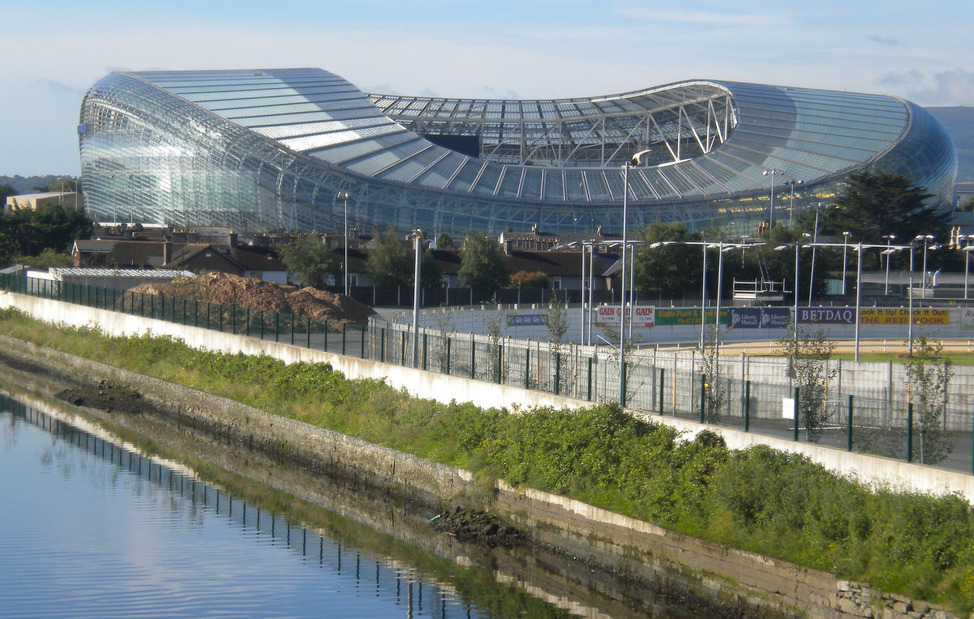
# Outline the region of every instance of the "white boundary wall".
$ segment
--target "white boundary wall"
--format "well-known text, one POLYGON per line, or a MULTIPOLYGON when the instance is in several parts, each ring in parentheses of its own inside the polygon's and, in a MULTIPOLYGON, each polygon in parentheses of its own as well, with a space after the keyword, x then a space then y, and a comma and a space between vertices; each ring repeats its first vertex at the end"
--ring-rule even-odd
MULTIPOLYGON (((264 354, 288 362, 325 362, 349 377, 380 379, 396 389, 403 389, 415 397, 428 398, 447 403, 452 401, 473 402, 480 406, 529 409, 536 407, 579 408, 590 406, 589 402, 528 390, 333 354, 292 345, 210 330, 4 291, 0 293, 0 308, 13 307, 43 321, 75 327, 95 327, 112 336, 166 335, 198 348, 229 353, 264 354)), ((807 443, 776 439, 772 437, 632 411, 650 421, 671 426, 691 436, 705 429, 721 435, 730 449, 743 449, 760 443, 782 451, 799 453, 835 472, 872 486, 941 495, 956 494, 974 504, 974 476, 961 473, 807 443)))

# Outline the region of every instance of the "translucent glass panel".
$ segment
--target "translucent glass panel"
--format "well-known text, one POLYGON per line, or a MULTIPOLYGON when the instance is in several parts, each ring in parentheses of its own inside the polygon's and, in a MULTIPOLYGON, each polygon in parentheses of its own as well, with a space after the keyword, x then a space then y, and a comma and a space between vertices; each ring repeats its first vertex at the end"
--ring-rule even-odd
MULTIPOLYGON (((119 218, 180 225, 224 225, 243 230, 299 227, 336 230, 335 194, 347 190, 355 196, 356 226, 366 229, 391 223, 460 232, 475 229, 501 231, 509 225, 567 231, 619 225, 623 183, 619 160, 603 164, 606 151, 626 158, 635 126, 633 110, 679 105, 719 93, 731 93, 739 124, 720 127, 728 132, 709 153, 665 166, 633 168, 629 177, 631 222, 674 221, 710 226, 721 217, 737 217, 727 227, 747 226, 750 212, 760 218, 760 199, 767 196, 771 178, 761 173, 774 166, 803 181, 806 194, 829 190, 841 174, 873 164, 906 172, 941 198, 950 194, 957 157, 943 129, 924 111, 891 98, 744 84, 689 84, 613 98, 518 101, 385 97, 370 99, 340 78, 321 70, 113 74, 90 89, 82 109, 81 154, 86 203, 103 219, 119 218), (421 122, 447 118, 458 135, 478 136, 501 162, 473 158, 433 144, 383 115, 396 110, 421 122), (575 150, 574 166, 516 165, 527 151, 558 162, 559 149, 575 150)), ((697 139, 686 117, 668 110, 655 118, 665 132, 644 133, 654 151, 667 151, 659 140, 680 136, 684 147, 697 139)), ((684 109, 698 122, 706 105, 684 109)), ((714 126, 694 125, 697 130, 715 131, 714 126)))

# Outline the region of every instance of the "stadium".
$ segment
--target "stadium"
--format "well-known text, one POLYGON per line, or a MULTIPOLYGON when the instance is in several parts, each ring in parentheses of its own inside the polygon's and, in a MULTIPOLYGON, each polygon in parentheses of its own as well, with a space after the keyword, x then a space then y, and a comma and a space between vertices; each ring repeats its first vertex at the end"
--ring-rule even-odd
POLYGON ((84 204, 102 222, 135 222, 183 227, 220 226, 240 231, 342 231, 346 215, 350 226, 362 231, 393 227, 451 233, 541 230, 556 234, 620 231, 625 210, 629 227, 678 220, 692 229, 718 228, 737 233, 754 231, 762 224, 785 222, 809 206, 829 203, 850 173, 874 168, 907 175, 943 209, 952 209, 957 155, 946 129, 926 111, 909 101, 888 96, 710 80, 694 80, 606 96, 543 100, 464 99, 368 94, 337 75, 318 68, 261 70, 114 72, 100 80, 84 95, 78 127, 84 204))

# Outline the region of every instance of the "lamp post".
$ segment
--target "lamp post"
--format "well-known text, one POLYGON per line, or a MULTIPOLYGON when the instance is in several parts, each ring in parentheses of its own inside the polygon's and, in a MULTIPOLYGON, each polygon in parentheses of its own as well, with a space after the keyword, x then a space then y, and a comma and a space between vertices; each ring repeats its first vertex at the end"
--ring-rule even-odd
POLYGON ((965 240, 965 244, 962 250, 965 254, 965 268, 964 291, 964 299, 968 301, 969 281, 969 272, 970 254, 974 247, 970 242, 974 239, 974 235, 968 235, 965 240))
POLYGON ((860 330, 861 289, 862 256, 863 244, 859 242, 856 249, 858 254, 857 263, 856 292, 855 345, 855 360, 857 363, 860 359, 859 352, 860 330))
MULTIPOLYGON (((412 337, 413 359, 413 368, 418 367, 418 315, 420 300, 421 258, 421 253, 424 243, 421 230, 415 229, 412 233, 413 244, 415 257, 414 264, 414 291, 412 337)), ((429 241, 430 247, 435 249, 436 245, 434 241, 429 241)))
POLYGON ((644 150, 637 153, 624 163, 623 169, 624 185, 623 189, 622 232, 622 251, 620 265, 620 303, 619 382, 619 400, 620 406, 625 407, 626 394, 625 373, 625 324, 626 282, 625 278, 627 251, 627 212, 629 187, 628 178, 630 168, 641 163, 641 157, 651 151, 644 150))
POLYGON ((769 228, 773 227, 774 204, 775 192, 775 176, 784 174, 785 173, 781 170, 772 167, 772 169, 763 171, 763 175, 771 176, 770 200, 769 217, 769 228))
POLYGON ((794 200, 795 192, 795 184, 801 185, 803 181, 799 180, 797 181, 792 179, 790 183, 791 187, 789 209, 789 227, 793 225, 794 200))
POLYGON ((344 250, 343 273, 344 295, 349 296, 348 262, 348 249, 349 241, 348 234, 349 230, 348 225, 348 221, 347 206, 350 195, 346 192, 338 192, 336 198, 344 201, 344 221, 343 240, 344 250))
POLYGON ((810 269, 810 276, 809 281, 807 306, 811 307, 814 288, 814 282, 815 264, 817 244, 818 240, 817 235, 820 209, 822 205, 819 201, 816 206, 814 225, 812 239, 812 251, 810 269))
POLYGON ((908 331, 909 357, 913 356, 913 324, 914 304, 913 300, 914 278, 914 246, 911 241, 910 250, 909 269, 910 273, 909 278, 908 309, 908 331))
MULTIPOLYGON (((798 333, 799 299, 800 275, 800 250, 802 243, 800 239, 793 244, 795 250, 794 273, 794 315, 793 334, 797 347, 798 333)), ((782 251, 790 246, 786 244, 774 248, 775 251, 782 251)), ((806 232, 801 236, 810 237, 806 232)))
POLYGON ((890 249, 891 241, 896 239, 896 234, 890 234, 881 237, 887 241, 887 250, 883 253, 886 257, 885 283, 884 290, 884 295, 889 295, 889 282, 890 264, 890 260, 892 253, 890 249))
MULTIPOLYGON (((843 231, 843 252, 842 287, 842 296, 846 295, 847 290, 846 286, 847 276, 847 260, 848 240, 851 235, 851 232, 843 231)), ((858 280, 857 285, 858 287, 858 280)))
MULTIPOLYGON (((922 240, 924 244, 924 249, 922 266, 923 268, 921 286, 921 297, 926 300, 927 262, 927 252, 930 247, 930 241, 934 240, 935 236, 931 234, 921 234, 914 238, 918 241, 922 240)), ((932 248, 936 248, 937 246, 933 244, 932 248)))

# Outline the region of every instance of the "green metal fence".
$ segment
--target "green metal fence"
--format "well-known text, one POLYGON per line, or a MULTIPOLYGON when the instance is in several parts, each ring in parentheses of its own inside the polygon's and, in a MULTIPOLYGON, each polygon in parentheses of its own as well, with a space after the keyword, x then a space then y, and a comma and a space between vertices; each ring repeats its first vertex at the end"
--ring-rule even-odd
MULTIPOLYGON (((814 429, 784 416, 783 407, 797 395, 781 359, 722 359, 719 379, 711 386, 702 374, 699 354, 633 351, 621 372, 617 348, 589 347, 424 329, 414 339, 410 326, 374 320, 367 326, 152 294, 136 293, 82 284, 28 279, 19 275, 0 275, 0 288, 12 292, 283 343, 429 371, 601 403, 620 401, 620 380, 625 384, 625 404, 632 409, 771 435, 797 441, 811 440, 832 446, 924 463, 955 449, 974 454, 971 431, 974 414, 963 406, 944 407, 942 428, 919 424, 900 386, 903 379, 890 364, 888 380, 860 379, 857 389, 843 388, 842 378, 827 385, 822 419, 814 429), (715 405, 712 393, 721 395, 715 405)), ((974 456, 954 457, 945 460, 955 468, 974 470, 974 456)), ((850 372, 862 371, 859 363, 850 372)))

